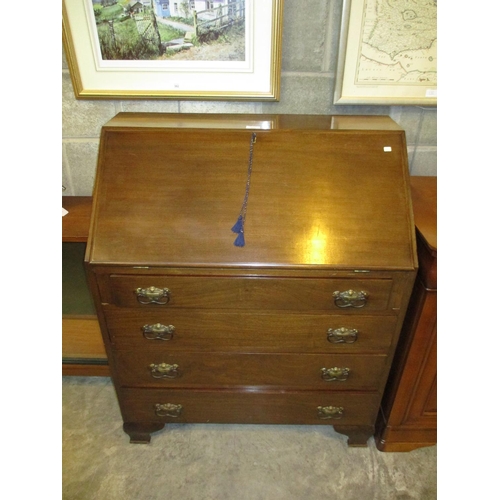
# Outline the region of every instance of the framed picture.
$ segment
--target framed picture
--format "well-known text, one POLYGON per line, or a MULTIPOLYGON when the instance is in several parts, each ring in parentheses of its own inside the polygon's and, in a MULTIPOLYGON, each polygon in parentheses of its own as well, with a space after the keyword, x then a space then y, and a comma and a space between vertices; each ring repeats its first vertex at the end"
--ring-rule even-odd
POLYGON ((128 98, 132 99, 147 98, 246 100, 279 100, 281 60, 282 13, 284 0, 97 0, 63 0, 63 41, 76 98, 91 99, 128 98))
POLYGON ((364 104, 437 106, 437 0, 344 0, 343 8, 339 57, 334 96, 334 104, 364 104))

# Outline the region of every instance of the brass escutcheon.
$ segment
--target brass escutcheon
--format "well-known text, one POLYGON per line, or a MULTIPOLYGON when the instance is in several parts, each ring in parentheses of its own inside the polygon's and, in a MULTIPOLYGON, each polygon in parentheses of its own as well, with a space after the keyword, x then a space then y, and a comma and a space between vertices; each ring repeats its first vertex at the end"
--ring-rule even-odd
POLYGON ((160 417, 168 417, 177 418, 181 415, 183 407, 179 404, 175 404, 169 403, 161 404, 157 403, 155 406, 155 414, 160 417))
POLYGON ((136 294, 138 302, 142 304, 156 304, 163 305, 167 304, 170 300, 170 296, 171 294, 169 288, 159 288, 153 286, 146 288, 138 288, 133 292, 136 294))
POLYGON ((349 375, 350 369, 345 367, 333 367, 328 369, 323 367, 321 370, 321 378, 327 382, 334 381, 339 381, 341 382, 346 381, 349 375))
POLYGON ((368 298, 368 293, 364 291, 347 290, 342 292, 338 291, 333 292, 333 296, 334 300, 336 306, 340 308, 346 308, 350 307, 357 308, 361 308, 365 306, 368 298))
POLYGON ((332 343, 344 343, 349 344, 353 343, 357 340, 358 330, 356 329, 345 328, 344 326, 336 329, 329 328, 327 332, 327 340, 332 343))
POLYGON ((317 412, 318 418, 323 419, 339 419, 343 417, 344 407, 324 406, 317 406, 317 412))
POLYGON ((175 331, 175 327, 172 325, 167 326, 160 323, 157 323, 153 325, 145 325, 142 327, 143 335, 146 339, 151 340, 171 340, 175 331))
POLYGON ((164 363, 157 364, 151 363, 149 367, 153 378, 167 378, 171 379, 179 377, 180 373, 179 374, 178 367, 177 363, 172 365, 164 363))

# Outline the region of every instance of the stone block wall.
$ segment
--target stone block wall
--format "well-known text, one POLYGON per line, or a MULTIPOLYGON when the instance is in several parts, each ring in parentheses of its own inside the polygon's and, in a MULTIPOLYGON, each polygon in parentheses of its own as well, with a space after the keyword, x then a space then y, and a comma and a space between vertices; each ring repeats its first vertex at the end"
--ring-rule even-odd
POLYGON ((77 100, 74 94, 65 55, 62 58, 62 138, 63 184, 66 188, 65 195, 91 196, 95 174, 100 130, 103 124, 120 111, 187 113, 272 113, 321 114, 376 114, 389 115, 405 130, 408 148, 410 174, 437 176, 437 108, 409 106, 360 106, 352 105, 334 106, 333 102, 342 8, 342 0, 313 0, 307 9, 303 9, 304 0, 285 0, 283 22, 281 83, 281 96, 279 102, 195 101, 171 100, 77 100))

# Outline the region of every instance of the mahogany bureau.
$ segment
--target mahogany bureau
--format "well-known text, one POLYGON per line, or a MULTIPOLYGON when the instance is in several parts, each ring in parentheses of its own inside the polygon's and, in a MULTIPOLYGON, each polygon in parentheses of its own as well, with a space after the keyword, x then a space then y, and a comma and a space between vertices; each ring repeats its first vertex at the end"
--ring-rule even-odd
POLYGON ((276 115, 221 115, 120 113, 102 128, 85 264, 124 424, 132 442, 144 443, 167 423, 328 424, 347 436, 350 446, 363 446, 374 431, 375 422, 417 270, 416 249, 404 131, 388 117, 276 115))

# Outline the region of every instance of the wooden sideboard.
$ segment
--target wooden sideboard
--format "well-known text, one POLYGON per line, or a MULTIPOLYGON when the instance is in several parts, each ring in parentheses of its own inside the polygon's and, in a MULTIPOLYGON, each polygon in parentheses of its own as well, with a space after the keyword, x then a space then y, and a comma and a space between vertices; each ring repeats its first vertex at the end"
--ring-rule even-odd
POLYGON ((380 451, 410 451, 417 448, 436 444, 437 440, 437 177, 412 177, 411 182, 414 217, 417 230, 417 247, 419 262, 419 270, 403 327, 399 344, 396 353, 379 414, 376 430, 376 444, 380 451))
POLYGON ((105 350, 95 310, 87 284, 83 264, 86 245, 89 231, 92 201, 92 197, 62 196, 62 207, 69 212, 62 218, 62 375, 101 376, 109 376, 109 369, 105 350))

